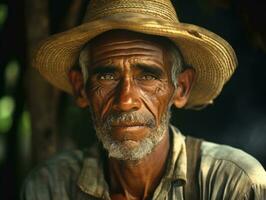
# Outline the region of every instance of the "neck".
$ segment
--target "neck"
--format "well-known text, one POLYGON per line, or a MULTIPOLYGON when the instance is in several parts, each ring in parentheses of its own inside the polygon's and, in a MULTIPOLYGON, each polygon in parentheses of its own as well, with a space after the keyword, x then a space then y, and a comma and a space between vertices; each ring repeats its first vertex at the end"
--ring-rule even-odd
POLYGON ((142 159, 137 161, 123 161, 112 158, 109 159, 110 184, 111 194, 115 195, 123 196, 123 199, 146 199, 150 198, 160 181, 164 172, 170 144, 169 139, 169 134, 165 132, 165 135, 161 142, 154 148, 153 152, 148 155, 142 159))

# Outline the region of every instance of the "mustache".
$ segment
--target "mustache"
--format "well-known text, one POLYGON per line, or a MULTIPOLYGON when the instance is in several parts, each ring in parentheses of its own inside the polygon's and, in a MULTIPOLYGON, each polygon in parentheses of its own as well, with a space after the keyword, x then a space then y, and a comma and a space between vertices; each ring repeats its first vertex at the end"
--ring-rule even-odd
POLYGON ((104 122, 104 126, 107 128, 110 128, 114 125, 125 124, 135 124, 139 125, 140 124, 146 126, 150 128, 154 128, 156 125, 156 121, 153 115, 151 114, 135 112, 124 113, 118 112, 114 112, 116 113, 111 113, 109 114, 104 122))

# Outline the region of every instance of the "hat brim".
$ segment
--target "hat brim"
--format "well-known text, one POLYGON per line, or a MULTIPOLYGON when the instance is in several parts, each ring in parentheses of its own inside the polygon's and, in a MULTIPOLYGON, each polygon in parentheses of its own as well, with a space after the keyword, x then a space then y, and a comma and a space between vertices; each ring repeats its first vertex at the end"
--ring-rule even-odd
POLYGON ((72 87, 69 81, 68 76, 69 69, 76 64, 82 47, 93 38, 107 31, 117 29, 123 29, 153 35, 167 37, 177 45, 181 51, 186 63, 194 68, 196 72, 195 78, 189 99, 186 108, 197 108, 211 103, 220 93, 224 85, 229 79, 233 73, 237 64, 237 60, 233 49, 227 42, 217 35, 203 28, 190 24, 170 22, 152 18, 144 15, 136 15, 129 13, 127 14, 116 14, 93 21, 85 23, 69 30, 52 36, 42 42, 36 52, 33 64, 48 81, 58 88, 72 94, 72 87))

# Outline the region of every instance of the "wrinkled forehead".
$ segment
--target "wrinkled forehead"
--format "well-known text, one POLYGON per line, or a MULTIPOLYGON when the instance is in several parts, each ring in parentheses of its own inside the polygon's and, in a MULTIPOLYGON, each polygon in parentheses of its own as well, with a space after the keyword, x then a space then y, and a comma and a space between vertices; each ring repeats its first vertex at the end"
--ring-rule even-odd
POLYGON ((166 67, 170 66, 172 59, 168 56, 169 52, 168 52, 170 45, 171 41, 165 38, 157 36, 148 35, 140 33, 130 31, 122 30, 111 30, 113 31, 106 32, 102 34, 91 40, 89 44, 90 54, 90 62, 95 63, 101 62, 105 60, 117 58, 122 56, 131 57, 135 59, 149 59, 166 67))

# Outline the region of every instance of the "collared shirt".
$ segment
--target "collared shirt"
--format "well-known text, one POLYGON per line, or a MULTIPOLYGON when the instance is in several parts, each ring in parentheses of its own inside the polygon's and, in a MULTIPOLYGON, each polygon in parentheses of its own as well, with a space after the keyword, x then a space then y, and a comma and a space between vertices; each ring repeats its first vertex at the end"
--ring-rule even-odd
MULTIPOLYGON (((103 159, 99 153, 91 151, 80 151, 76 150, 58 155, 39 166, 28 176, 22 189, 21 200, 92 200, 99 199, 110 200, 110 196, 107 181, 105 180, 103 159)), ((198 179, 200 190, 200 197, 197 199, 206 200, 262 200, 266 199, 266 172, 258 161, 243 151, 224 145, 220 145, 204 141, 201 146, 201 161, 198 179)), ((185 142, 185 138, 176 128, 171 127, 172 131, 170 151, 165 173, 162 178, 153 195, 153 200, 184 200, 183 188, 186 183, 187 158, 185 142)))

